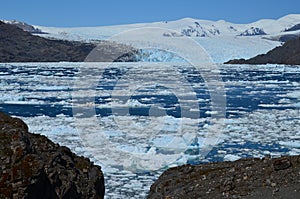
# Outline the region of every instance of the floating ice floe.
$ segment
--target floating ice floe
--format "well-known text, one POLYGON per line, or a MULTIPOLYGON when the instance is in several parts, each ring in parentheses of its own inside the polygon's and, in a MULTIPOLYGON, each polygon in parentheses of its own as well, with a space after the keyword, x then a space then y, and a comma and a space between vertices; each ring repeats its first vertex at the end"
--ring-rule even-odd
MULTIPOLYGON (((276 156, 300 154, 300 146, 299 83, 297 77, 300 69, 296 66, 269 65, 265 66, 243 65, 220 65, 224 77, 228 78, 225 83, 228 102, 227 109, 228 117, 224 121, 223 125, 219 125, 220 121, 213 120, 209 117, 189 118, 182 116, 178 118, 165 114, 161 116, 152 115, 148 116, 128 115, 119 116, 114 114, 107 116, 95 115, 95 120, 82 114, 82 126, 76 122, 74 118, 60 113, 54 117, 45 116, 29 117, 22 118, 29 126, 31 132, 42 133, 55 142, 66 146, 79 155, 84 155, 90 158, 97 164, 101 165, 103 169, 109 184, 117 183, 119 187, 107 187, 110 197, 114 193, 136 193, 135 190, 145 194, 160 171, 136 174, 146 168, 150 170, 162 167, 165 168, 193 162, 197 163, 224 160, 233 161, 237 159, 251 156, 260 158, 266 155, 276 156), (280 73, 293 76, 290 81, 282 81, 271 79, 280 73), (103 146, 103 140, 108 140, 116 150, 108 151, 103 146), (206 148, 212 149, 207 157, 200 157, 201 150, 206 148), (131 182, 139 185, 131 188, 123 187, 131 182), (214 133, 219 134, 217 139, 210 139, 209 134, 214 138, 214 133), (240 79, 233 76, 234 72, 240 74, 240 79), (120 160, 119 151, 126 155, 120 160), (256 107, 247 107, 256 101, 256 107), (258 80, 267 76, 269 80, 258 80), (131 159, 132 155, 136 155, 137 159, 131 159), (253 72, 253 77, 248 74, 253 72), (162 160, 157 162, 155 158, 162 160), (119 163, 123 161, 124 165, 119 163)), ((97 71, 92 64, 52 63, 25 63, 13 65, 0 64, 0 67, 18 67, 18 74, 1 76, 0 85, 1 92, 0 103, 3 107, 17 105, 33 106, 43 103, 52 107, 59 105, 64 109, 69 109, 73 106, 79 106, 80 99, 87 103, 82 104, 89 108, 111 108, 124 107, 137 108, 142 107, 164 112, 178 108, 188 107, 190 111, 203 110, 210 114, 210 96, 202 96, 206 90, 205 83, 191 83, 192 88, 196 88, 200 95, 197 99, 190 98, 198 92, 182 92, 177 97, 183 98, 166 108, 158 104, 150 104, 166 96, 176 95, 169 89, 157 89, 161 86, 152 82, 149 87, 145 87, 145 95, 138 99, 133 98, 119 98, 127 100, 116 100, 111 95, 111 90, 107 90, 105 86, 113 86, 111 79, 100 79, 104 90, 91 88, 88 84, 81 87, 73 94, 67 90, 74 82, 77 77, 49 76, 48 72, 31 75, 26 74, 27 68, 31 71, 54 70, 58 75, 60 70, 70 70, 87 67, 97 71), (198 109, 189 107, 189 103, 198 103, 205 106, 198 109), (100 98, 99 103, 94 99, 95 95, 100 98), (85 99, 91 95, 91 99, 85 99)), ((121 63, 115 67, 124 67, 131 71, 135 76, 147 74, 138 70, 143 64, 121 63)), ((167 71, 171 69, 167 67, 161 71, 155 71, 155 66, 160 68, 161 64, 153 64, 153 70, 148 69, 149 73, 157 75, 162 72, 166 82, 173 81, 175 77, 169 77, 167 71)), ((180 65, 181 69, 189 69, 187 65, 180 65)), ((120 84, 120 88, 126 84, 120 84)), ((191 69, 190 73, 195 74, 191 69)), ((125 97, 127 93, 122 93, 125 97)))
POLYGON ((300 140, 298 141, 279 141, 279 144, 286 147, 296 148, 300 148, 300 140))
POLYGON ((224 157, 224 161, 235 161, 241 159, 241 157, 236 155, 228 154, 227 153, 224 157))

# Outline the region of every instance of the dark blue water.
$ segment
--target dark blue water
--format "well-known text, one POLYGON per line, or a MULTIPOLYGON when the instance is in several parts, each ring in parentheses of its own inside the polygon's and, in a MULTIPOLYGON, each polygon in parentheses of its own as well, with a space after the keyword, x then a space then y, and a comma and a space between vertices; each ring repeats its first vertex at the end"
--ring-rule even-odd
MULTIPOLYGON (((230 135, 231 129, 226 132, 228 137, 225 141, 214 146, 204 159, 209 162, 223 161, 225 154, 234 154, 240 157, 253 157, 265 155, 265 151, 277 154, 288 154, 293 148, 278 144, 282 137, 283 141, 290 140, 290 135, 295 135, 299 130, 299 117, 297 113, 293 115, 278 115, 277 110, 299 110, 299 97, 289 94, 300 90, 300 68, 295 66, 288 67, 278 66, 263 67, 256 66, 242 67, 220 66, 222 80, 225 86, 226 98, 226 118, 245 122, 245 124, 233 126, 241 129, 232 129, 233 133, 237 133, 238 140, 234 135, 230 135), (282 131, 282 135, 277 136, 264 134, 267 128, 276 128, 282 120, 284 125, 291 128, 282 131), (256 113, 256 111, 267 111, 248 123, 240 119, 256 113), (275 115, 275 124, 266 117, 269 113, 275 115), (243 138, 248 133, 251 138, 243 138), (264 117, 268 119, 259 123, 264 117), (262 125, 258 129, 254 125, 262 125)), ((32 118, 34 127, 41 125, 33 120, 45 122, 43 117, 39 118, 32 117, 39 116, 48 116, 55 121, 61 122, 66 118, 73 116, 72 102, 85 101, 88 96, 73 96, 74 84, 79 71, 78 64, 67 63, 49 64, 27 64, 0 64, 0 111, 25 118, 32 118)), ((155 116, 169 115, 178 118, 188 116, 180 114, 185 107, 181 107, 179 97, 169 89, 161 85, 157 85, 139 88, 129 99, 139 103, 144 106, 129 106, 111 107, 110 104, 116 99, 122 99, 122 96, 112 96, 111 92, 115 89, 118 81, 131 70, 128 66, 106 68, 95 89, 97 94, 91 98, 92 106, 96 112, 85 111, 91 107, 77 107, 78 112, 84 113, 80 117, 89 117, 96 113, 100 118, 112 115, 155 116), (168 95, 160 91, 169 91, 168 95), (153 109, 154 106, 159 108, 153 109)), ((107 189, 107 195, 113 195, 117 193, 123 197, 130 198, 137 195, 136 191, 123 187, 137 180, 143 182, 145 189, 141 192, 147 193, 152 182, 157 178, 157 174, 150 171, 129 176, 106 172, 107 189), (119 182, 122 177, 122 183, 119 182)), ((211 118, 211 97, 201 73, 192 67, 173 67, 187 80, 195 94, 199 108, 199 118, 211 118)), ((59 132, 46 134, 54 141, 67 146, 76 152, 76 148, 81 147, 79 143, 74 141, 70 136, 68 131, 64 132, 63 127, 58 125, 52 127, 59 132)), ((195 164, 202 163, 201 150, 197 141, 183 153, 189 157, 186 163, 195 164)), ((170 152, 160 149, 156 151, 163 154, 170 152)), ((195 114, 191 109, 190 116, 195 118, 195 114)), ((205 122, 199 124, 200 129, 204 126, 205 122)), ((49 124, 56 125, 53 122, 49 124)))
MULTIPOLYGON (((71 67, 22 65, 0 65, 0 73, 1 83, 7 85, 19 85, 6 88, 2 85, 1 92, 5 93, 9 92, 14 93, 31 93, 26 97, 26 101, 34 100, 44 102, 41 104, 7 104, 0 101, 0 110, 13 115, 29 117, 44 115, 54 117, 59 114, 72 116, 72 103, 65 104, 62 102, 71 102, 72 98, 71 94, 67 97, 60 97, 58 93, 67 92, 71 93, 73 90, 71 86, 67 88, 63 88, 59 90, 49 88, 32 89, 31 85, 43 84, 43 78, 49 77, 54 79, 69 78, 69 83, 72 84, 72 80, 78 71, 76 67, 71 67), (43 93, 52 93, 51 97, 34 96, 36 92, 43 93)), ((282 96, 296 88, 290 86, 290 82, 300 82, 300 78, 299 73, 295 73, 278 71, 258 70, 254 68, 253 70, 238 70, 227 68, 221 69, 221 77, 225 84, 226 92, 227 117, 238 117, 240 114, 229 112, 238 110, 250 112, 260 109, 297 109, 293 105, 281 107, 282 106, 262 107, 258 106, 261 104, 268 104, 277 105, 282 96), (267 87, 275 81, 279 81, 278 86, 267 87), (266 82, 264 84, 258 83, 262 81, 266 82), (236 82, 246 82, 236 84, 236 82)), ((160 114, 170 115, 178 118, 182 116, 178 98, 174 95, 148 95, 143 93, 151 91, 167 90, 168 88, 158 86, 154 88, 146 88, 138 90, 136 94, 130 97, 141 103, 149 106, 149 107, 130 107, 129 110, 130 115, 148 116, 151 104, 159 105, 166 111, 160 114)), ((205 87, 197 88, 192 85, 199 83, 205 83, 200 73, 193 68, 180 68, 179 66, 178 70, 191 85, 196 93, 196 97, 203 100, 198 103, 200 110, 200 117, 210 117, 206 112, 211 110, 210 94, 205 87)), ((101 79, 99 79, 99 83, 96 90, 101 90, 112 91, 118 81, 128 71, 113 67, 105 70, 101 79)), ((103 104, 111 102, 110 96, 95 96, 94 102, 97 104, 103 104)), ((111 108, 96 108, 96 113, 101 116, 107 116, 112 114, 111 108)), ((290 98, 292 102, 298 99, 290 98)), ((51 83, 55 86, 55 80, 51 83)), ((119 114, 123 114, 121 110, 119 114)))

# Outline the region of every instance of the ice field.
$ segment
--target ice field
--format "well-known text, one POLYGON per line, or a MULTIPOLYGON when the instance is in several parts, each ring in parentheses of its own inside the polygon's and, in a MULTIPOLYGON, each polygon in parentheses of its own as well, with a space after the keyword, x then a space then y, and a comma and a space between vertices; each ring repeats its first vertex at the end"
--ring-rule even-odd
POLYGON ((101 165, 105 174, 107 198, 144 198, 151 185, 161 172, 170 167, 188 163, 193 164, 217 161, 231 161, 246 157, 262 157, 266 155, 276 156, 300 154, 300 66, 267 65, 263 66, 218 65, 222 82, 215 82, 218 89, 224 89, 225 106, 226 114, 218 116, 218 108, 213 107, 211 92, 204 77, 209 69, 197 70, 192 66, 182 63, 118 63, 111 65, 102 64, 100 68, 96 65, 84 63, 15 63, 11 64, 0 64, 0 83, 1 87, 0 110, 22 118, 29 126, 31 132, 44 134, 55 142, 69 147, 76 153, 90 158, 97 164, 101 165), (88 73, 80 73, 81 69, 88 69, 93 74, 98 74, 97 78, 91 80, 88 73), (85 79, 90 81, 81 83, 85 79))

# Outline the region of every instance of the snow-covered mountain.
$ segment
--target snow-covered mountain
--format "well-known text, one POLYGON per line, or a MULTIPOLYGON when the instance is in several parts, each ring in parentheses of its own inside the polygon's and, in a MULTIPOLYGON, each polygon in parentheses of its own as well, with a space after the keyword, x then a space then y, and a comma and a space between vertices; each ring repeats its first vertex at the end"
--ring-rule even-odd
POLYGON ((194 37, 201 37, 232 36, 244 36, 263 35, 267 35, 266 37, 270 37, 286 34, 288 30, 289 34, 300 34, 300 28, 298 27, 300 23, 300 14, 291 14, 275 20, 273 19, 264 19, 248 24, 235 24, 222 20, 216 21, 204 20, 189 18, 185 18, 174 21, 166 21, 149 23, 145 23, 122 25, 95 27, 58 28, 52 27, 34 26, 34 27, 43 31, 49 33, 48 37, 63 38, 79 40, 83 40, 104 39, 120 32, 138 28, 155 27, 166 29, 166 30, 163 36, 172 37, 179 37, 183 36, 194 37))
POLYGON ((266 34, 263 29, 259 28, 251 27, 251 28, 246 30, 238 36, 249 36, 262 35, 266 35, 266 34))
MULTIPOLYGON (((144 23, 110 26, 88 27, 78 27, 66 28, 56 27, 32 26, 36 29, 49 34, 42 34, 39 36, 62 39, 93 42, 101 40, 111 39, 112 36, 131 30, 136 30, 137 32, 142 29, 153 27, 162 29, 161 37, 171 37, 175 39, 182 37, 190 37, 199 43, 211 56, 214 61, 219 62, 224 62, 230 59, 249 58, 259 54, 263 54, 277 46, 281 45, 281 43, 289 39, 294 38, 300 35, 300 30, 299 26, 300 22, 300 14, 291 14, 275 20, 273 19, 264 19, 248 24, 236 24, 222 20, 216 21, 204 20, 189 18, 185 18, 174 21, 165 21, 149 23, 144 23)), ((157 52, 150 52, 152 56, 157 52)), ((152 37, 149 35, 145 35, 145 37, 152 37)), ((160 56, 161 52, 156 53, 160 56)))

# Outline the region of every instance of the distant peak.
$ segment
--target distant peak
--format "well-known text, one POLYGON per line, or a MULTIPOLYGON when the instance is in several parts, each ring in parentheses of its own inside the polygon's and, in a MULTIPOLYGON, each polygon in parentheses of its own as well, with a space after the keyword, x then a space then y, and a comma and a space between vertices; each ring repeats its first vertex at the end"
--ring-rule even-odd
POLYGON ((282 21, 283 20, 289 20, 293 19, 296 20, 300 20, 300 14, 289 14, 287 15, 286 15, 278 19, 278 20, 282 21))
POLYGON ((200 21, 200 19, 191 18, 189 17, 184 17, 186 18, 182 18, 174 21, 175 22, 192 22, 193 23, 197 21, 200 21))
POLYGON ((180 20, 199 20, 194 18, 189 17, 185 17, 180 20))

